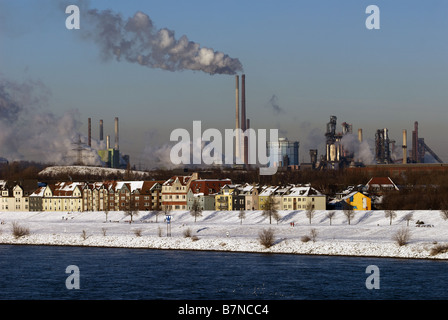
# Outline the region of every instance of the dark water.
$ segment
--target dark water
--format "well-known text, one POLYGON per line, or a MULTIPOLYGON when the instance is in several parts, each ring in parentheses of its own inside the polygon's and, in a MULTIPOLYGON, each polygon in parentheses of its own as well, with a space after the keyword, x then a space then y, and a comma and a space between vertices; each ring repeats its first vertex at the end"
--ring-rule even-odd
POLYGON ((175 300, 179 299, 198 300, 211 299, 215 300, 302 299, 444 299, 448 299, 448 262, 440 261, 311 256, 298 255, 233 253, 102 248, 0 245, 0 299, 84 299, 162 299, 175 300), (368 265, 376 265, 379 269, 379 289, 366 289, 366 280, 370 273, 365 273, 368 265), (79 289, 66 289, 66 278, 74 276, 65 270, 70 264, 79 267, 79 289))

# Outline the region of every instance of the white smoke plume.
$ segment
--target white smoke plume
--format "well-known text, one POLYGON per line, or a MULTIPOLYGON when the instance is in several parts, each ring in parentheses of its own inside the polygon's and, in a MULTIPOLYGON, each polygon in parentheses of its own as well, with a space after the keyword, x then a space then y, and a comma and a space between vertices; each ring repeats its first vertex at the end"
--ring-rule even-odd
POLYGON ((349 153, 353 153, 354 159, 355 161, 359 161, 365 164, 365 165, 369 164, 373 164, 375 159, 374 155, 371 150, 369 145, 368 145, 367 141, 363 140, 362 142, 359 141, 357 136, 353 134, 349 133, 343 136, 340 142, 344 150, 349 153))
MULTIPOLYGON (((20 83, 0 78, 0 157, 6 158, 10 161, 21 160, 31 160, 39 162, 58 164, 72 164, 77 161, 76 143, 80 138, 86 141, 85 136, 81 135, 79 130, 81 126, 78 111, 69 111, 60 116, 44 110, 50 96, 50 92, 42 82, 30 80, 20 83)), ((99 157, 94 149, 86 147, 82 154, 82 158, 85 164, 100 164, 99 157)))
POLYGON ((238 59, 229 57, 228 55, 210 48, 202 47, 197 43, 191 41, 184 35, 177 39, 175 37, 175 32, 167 28, 157 29, 148 15, 139 11, 132 17, 125 19, 118 13, 108 10, 89 9, 85 4, 80 8, 82 19, 81 30, 83 38, 92 40, 100 47, 102 59, 107 60, 114 58, 118 61, 123 59, 131 63, 137 63, 144 66, 172 71, 192 70, 205 72, 211 74, 235 74, 243 69, 241 63, 238 59))

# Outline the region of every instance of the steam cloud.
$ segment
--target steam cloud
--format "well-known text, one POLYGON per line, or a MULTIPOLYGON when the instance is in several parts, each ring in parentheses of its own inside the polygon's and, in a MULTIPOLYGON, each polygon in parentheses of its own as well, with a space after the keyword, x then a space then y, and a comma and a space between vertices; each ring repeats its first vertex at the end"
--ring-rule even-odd
POLYGON ((357 136, 353 134, 349 133, 343 136, 340 142, 344 149, 350 153, 353 153, 355 160, 362 162, 365 164, 373 164, 375 159, 374 155, 371 150, 367 142, 368 141, 363 140, 362 142, 359 141, 357 136))
POLYGON ((82 11, 83 22, 81 28, 84 38, 93 40, 100 47, 102 59, 107 60, 114 58, 118 61, 124 59, 131 63, 137 63, 144 66, 172 71, 190 70, 201 71, 211 74, 235 74, 242 70, 242 65, 238 59, 232 58, 225 54, 206 47, 200 47, 200 44, 190 41, 184 34, 180 39, 176 40, 174 31, 165 28, 157 29, 148 15, 140 11, 125 21, 120 14, 107 10, 87 9, 87 15, 82 11))
MULTIPOLYGON (((61 116, 45 111, 43 107, 47 104, 50 92, 42 82, 30 80, 20 83, 0 78, 0 157, 6 158, 10 161, 27 159, 40 162, 60 164, 71 164, 75 162, 77 156, 74 143, 80 138, 87 139, 78 132, 82 122, 78 120, 79 116, 78 111, 69 111, 61 116)), ((97 142, 92 141, 92 148, 86 148, 83 152, 83 160, 87 164, 100 164, 100 160, 94 149, 97 142)))

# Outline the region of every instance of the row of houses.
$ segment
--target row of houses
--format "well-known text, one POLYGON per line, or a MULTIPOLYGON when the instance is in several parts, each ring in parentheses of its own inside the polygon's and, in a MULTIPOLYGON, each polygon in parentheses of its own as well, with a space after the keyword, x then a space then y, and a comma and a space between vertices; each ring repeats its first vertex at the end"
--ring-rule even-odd
POLYGON ((274 201, 277 210, 303 210, 307 209, 324 210, 331 206, 337 209, 349 206, 356 210, 371 210, 371 199, 360 190, 350 190, 340 194, 330 202, 325 195, 309 185, 267 186, 262 186, 254 184, 232 184, 231 179, 199 179, 198 174, 194 173, 189 176, 174 176, 165 181, 125 181, 83 182, 60 182, 53 184, 23 183, 11 183, 7 181, 0 181, 0 211, 124 211, 129 210, 144 211, 161 210, 174 211, 191 210, 195 202, 203 210, 231 211, 236 210, 264 210, 271 199, 274 201))

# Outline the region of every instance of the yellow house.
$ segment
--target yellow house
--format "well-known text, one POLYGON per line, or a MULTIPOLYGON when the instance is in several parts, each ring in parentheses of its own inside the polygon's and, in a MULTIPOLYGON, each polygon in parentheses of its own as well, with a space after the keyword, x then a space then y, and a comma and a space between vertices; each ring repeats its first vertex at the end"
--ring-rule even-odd
POLYGON ((296 187, 292 187, 283 197, 282 210, 306 210, 309 208, 316 210, 326 210, 326 196, 321 193, 315 189, 309 186, 298 186, 296 187))
POLYGON ((82 211, 82 183, 68 182, 61 182, 54 185, 49 185, 44 189, 42 203, 42 211, 82 211))
POLYGON ((220 191, 219 193, 215 195, 215 210, 220 211, 229 211, 233 210, 233 201, 232 194, 236 186, 232 185, 225 185, 220 191))
POLYGON ((280 187, 274 186, 267 186, 269 187, 264 187, 264 188, 259 194, 259 210, 263 210, 265 209, 265 205, 271 195, 275 197, 275 202, 277 205, 277 209, 278 209, 280 204, 279 203, 278 199, 276 199, 275 195, 275 191, 280 187))
POLYGON ((355 191, 342 198, 341 201, 347 203, 354 210, 371 210, 371 199, 365 195, 360 192, 356 191, 355 191))

